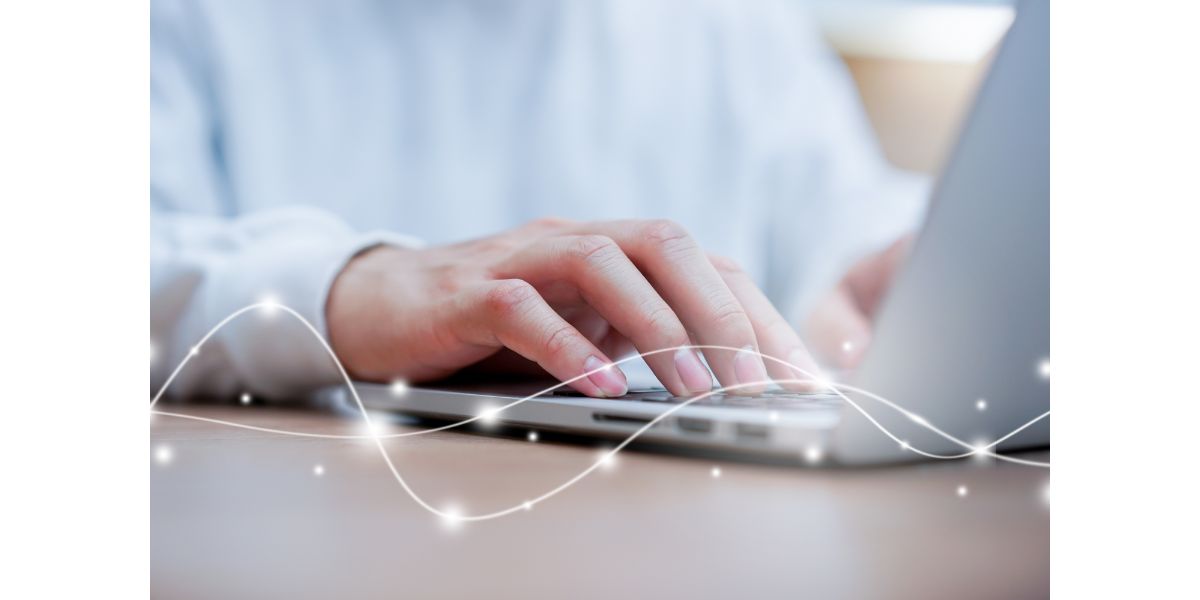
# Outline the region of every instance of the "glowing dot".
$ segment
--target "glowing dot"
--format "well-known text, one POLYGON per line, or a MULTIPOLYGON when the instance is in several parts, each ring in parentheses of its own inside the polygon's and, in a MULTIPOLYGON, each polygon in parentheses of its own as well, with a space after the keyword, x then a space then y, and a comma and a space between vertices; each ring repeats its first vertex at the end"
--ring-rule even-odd
POLYGON ((821 372, 817 372, 813 377, 813 381, 819 390, 831 390, 835 389, 835 384, 828 376, 821 372))
POLYGON ((269 316, 273 316, 278 310, 280 306, 280 302, 276 296, 272 294, 267 294, 259 298, 258 304, 262 314, 269 316))
POLYGON ((911 448, 910 443, 906 440, 902 440, 900 443, 900 448, 905 451, 909 451, 911 448))
POLYGON ((240 401, 242 405, 249 405, 252 400, 252 396, 247 392, 243 392, 240 397, 240 401))
POLYGON ((923 426, 928 426, 928 421, 923 417, 915 413, 908 413, 908 416, 913 422, 923 426))
POLYGON ((189 350, 189 355, 193 357, 198 355, 200 351, 200 350, 199 346, 194 346, 189 350))
POLYGON ((150 363, 154 362, 156 351, 155 346, 151 340, 149 347, 149 359, 150 363))
POLYGON ((852 352, 854 347, 853 343, 848 340, 843 342, 841 346, 844 353, 848 353, 852 352))
POLYGON ((600 467, 606 470, 611 470, 615 467, 616 461, 614 453, 610 450, 602 451, 597 461, 600 467))
POLYGON ((409 390, 409 385, 407 381, 397 378, 392 381, 390 385, 390 392, 393 397, 400 398, 406 396, 409 390))
POLYGON ((532 430, 527 433, 526 439, 530 442, 536 443, 539 439, 539 435, 537 431, 532 431, 532 430))
POLYGON ((157 464, 165 466, 171 463, 173 459, 173 450, 170 446, 164 445, 159 445, 155 450, 154 455, 154 459, 157 464))
POLYGON ((711 470, 711 475, 714 479, 716 478, 720 478, 722 473, 720 467, 713 466, 711 470))
POLYGON ((823 452, 820 446, 812 445, 806 448, 804 452, 804 457, 807 462, 811 464, 815 464, 821 461, 823 457, 823 452))
POLYGON ((969 491, 966 485, 958 485, 956 492, 957 496, 961 498, 965 498, 968 495, 969 491))
POLYGON ((494 425, 498 419, 499 410, 494 407, 485 407, 479 411, 478 417, 479 422, 485 425, 494 425))
POLYGON ((313 467, 313 474, 318 477, 324 476, 325 469, 322 464, 318 464, 313 467))
POLYGON ((971 452, 974 459, 978 461, 986 461, 991 458, 989 449, 991 444, 984 440, 976 440, 972 445, 972 450, 971 452))
POLYGON ((1051 496, 1050 483, 1051 482, 1047 481, 1042 490, 1042 499, 1048 508, 1051 502, 1051 496))
POLYGON ((441 510, 440 520, 445 529, 452 531, 459 529, 463 522, 461 512, 457 507, 451 506, 441 510))
POLYGON ((986 410, 988 406, 987 400, 983 398, 978 398, 975 403, 975 406, 978 411, 982 412, 986 410))
POLYGON ((775 411, 770 411, 768 417, 771 422, 777 422, 780 420, 780 416, 779 412, 775 411))
POLYGON ((1044 358, 1039 362, 1038 367, 1038 373, 1040 377, 1046 380, 1050 380, 1050 371, 1051 367, 1049 358, 1044 358))
POLYGON ((524 510, 528 511, 532 509, 532 504, 530 501, 527 501, 523 502, 522 506, 524 510))
POLYGON ((365 435, 371 438, 378 438, 382 436, 384 431, 384 425, 373 420, 369 420, 364 423, 365 435))

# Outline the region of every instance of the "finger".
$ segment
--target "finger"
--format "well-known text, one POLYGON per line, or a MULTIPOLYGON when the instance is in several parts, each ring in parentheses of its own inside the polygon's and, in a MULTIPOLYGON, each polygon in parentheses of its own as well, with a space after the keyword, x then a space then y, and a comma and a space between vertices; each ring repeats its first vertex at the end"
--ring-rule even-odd
POLYGON ((766 387, 753 383, 769 380, 762 360, 757 354, 758 344, 749 315, 710 262, 706 254, 684 229, 670 220, 619 221, 582 225, 589 231, 607 236, 615 240, 666 301, 698 344, 728 347, 737 351, 707 349, 703 352, 722 385, 750 384, 733 391, 740 393, 757 393, 766 387))
POLYGON ((772 378, 778 380, 806 380, 806 383, 779 383, 785 388, 800 391, 815 391, 819 389, 820 370, 794 329, 747 274, 731 259, 718 256, 710 256, 710 260, 750 316, 761 351, 766 355, 786 362, 786 364, 771 360, 765 360, 767 370, 772 378))
MULTIPOLYGON (((573 235, 550 238, 536 242, 507 261, 502 276, 520 277, 538 287, 565 281, 575 287, 583 300, 644 353, 687 345, 690 341, 686 329, 674 312, 613 239, 599 235, 573 235)), ((677 396, 711 390, 712 377, 693 349, 681 349, 675 352, 656 352, 645 357, 646 361, 663 385, 677 396)))
MULTIPOLYGON (((610 325, 601 315, 588 305, 579 303, 573 306, 559 306, 534 282, 527 279, 521 278, 531 283, 548 303, 569 323, 594 344, 603 349, 599 342, 611 329, 610 325)), ((616 358, 613 354, 605 352, 611 357, 616 358)))
MULTIPOLYGON (((610 329, 607 335, 597 343, 598 347, 614 360, 619 361, 636 353, 636 346, 625 336, 615 329, 610 329)), ((708 373, 709 381, 711 387, 711 373, 708 373)))
POLYGON ((835 368, 846 370, 856 367, 863 357, 871 339, 870 321, 861 311, 845 285, 840 285, 818 305, 811 315, 807 328, 810 340, 817 351, 835 368))
POLYGON ((913 239, 911 235, 901 238, 881 252, 876 253, 855 264, 846 275, 845 281, 852 297, 861 312, 869 318, 873 318, 894 276, 907 257, 913 239))
MULTIPOLYGON (((637 348, 622 334, 618 331, 592 307, 582 303, 579 307, 563 308, 555 306, 555 310, 561 315, 607 356, 615 362, 619 363, 621 359, 635 353, 637 348)), ((555 305, 540 288, 537 288, 553 307, 555 305)))
POLYGON ((454 335, 465 343, 487 347, 505 347, 536 363, 553 376, 563 381, 587 374, 570 385, 586 395, 598 397, 614 397, 624 395, 627 390, 627 381, 624 374, 602 352, 551 308, 530 284, 521 280, 500 280, 486 283, 458 295, 446 308, 454 335))

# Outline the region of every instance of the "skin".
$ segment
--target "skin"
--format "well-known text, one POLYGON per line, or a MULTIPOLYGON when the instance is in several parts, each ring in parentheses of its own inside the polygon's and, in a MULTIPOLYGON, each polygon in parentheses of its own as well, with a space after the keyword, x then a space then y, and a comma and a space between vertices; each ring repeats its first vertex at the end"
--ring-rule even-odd
MULTIPOLYGON (((412 382, 436 380, 467 368, 512 370, 530 367, 564 381, 602 367, 608 367, 570 385, 594 398, 622 395, 627 389, 626 376, 612 363, 613 357, 689 344, 709 344, 748 349, 784 359, 816 374, 819 369, 795 331, 733 260, 707 254, 682 226, 662 219, 580 223, 546 218, 483 239, 422 249, 379 246, 354 258, 335 279, 326 307, 330 341, 352 377, 381 382, 401 377, 412 382)), ((747 352, 707 350, 703 354, 721 384, 728 385, 778 378, 801 378, 805 375, 747 352)), ((713 381, 694 350, 684 350, 647 356, 647 362, 664 387, 678 396, 710 390, 713 381)), ((852 302, 853 295, 837 294, 826 302, 852 302)), ((830 309, 835 316, 859 314, 856 309, 830 309)))
POLYGON ((825 363, 844 371, 852 370, 860 363, 871 342, 872 327, 883 299, 894 276, 907 257, 912 243, 912 236, 904 236, 882 251, 868 256, 852 266, 835 288, 820 302, 812 312, 806 326, 807 337, 815 347, 825 363))

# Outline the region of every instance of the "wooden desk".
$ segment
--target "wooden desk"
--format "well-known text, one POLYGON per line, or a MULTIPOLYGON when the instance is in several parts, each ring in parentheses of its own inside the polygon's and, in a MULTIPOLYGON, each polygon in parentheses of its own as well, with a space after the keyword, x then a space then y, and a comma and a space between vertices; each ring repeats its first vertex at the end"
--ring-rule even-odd
MULTIPOLYGON (((172 457, 167 465, 151 460, 152 590, 155 598, 324 597, 468 597, 927 598, 1031 598, 1049 595, 1049 509, 1043 497, 1049 471, 1008 464, 934 463, 854 471, 822 471, 720 462, 721 477, 712 477, 713 461, 624 451, 611 470, 598 472, 532 510, 451 530, 407 496, 392 478, 371 441, 294 438, 158 416, 151 422, 152 447, 170 446, 172 457), (955 493, 960 483, 970 490, 964 499, 955 493)), ((468 512, 496 510, 548 490, 583 469, 597 454, 590 448, 447 432, 387 442, 392 458, 415 490, 439 507, 452 502, 468 512)), ((354 421, 324 413, 272 408, 162 406, 166 409, 271 427, 325 433, 359 432, 354 421)))

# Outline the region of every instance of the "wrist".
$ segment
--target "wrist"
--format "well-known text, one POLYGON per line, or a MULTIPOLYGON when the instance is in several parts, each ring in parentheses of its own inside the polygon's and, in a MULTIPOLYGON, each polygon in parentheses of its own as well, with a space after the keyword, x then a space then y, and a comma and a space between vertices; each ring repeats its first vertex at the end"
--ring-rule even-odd
POLYGON ((377 328, 374 319, 366 318, 367 315, 379 315, 385 282, 389 279, 404 276, 400 272, 405 264, 412 264, 411 256, 418 250, 379 243, 366 249, 352 257, 335 277, 326 298, 325 315, 329 343, 349 374, 356 379, 376 379, 382 376, 367 366, 371 363, 365 355, 365 341, 371 339, 372 330, 377 328))

